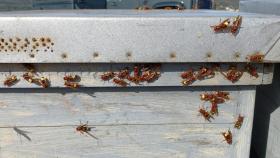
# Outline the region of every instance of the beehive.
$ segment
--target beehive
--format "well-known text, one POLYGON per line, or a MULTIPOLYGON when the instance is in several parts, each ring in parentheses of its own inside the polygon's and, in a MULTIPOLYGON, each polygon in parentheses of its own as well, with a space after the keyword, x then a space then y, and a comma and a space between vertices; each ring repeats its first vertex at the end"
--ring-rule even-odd
POLYGON ((1 42, 0 63, 0 82, 4 83, 12 75, 18 76, 18 81, 8 86, 1 83, 0 104, 0 136, 1 157, 136 157, 193 157, 197 158, 210 157, 247 158, 249 154, 255 97, 255 85, 271 84, 273 73, 273 62, 279 61, 279 17, 235 12, 177 11, 160 11, 117 10, 113 11, 68 11, 0 13, 1 42), (100 76, 108 71, 118 72, 127 67, 132 70, 136 65, 151 64, 160 65, 160 76, 152 82, 142 82, 138 84, 131 82, 124 88, 111 81, 103 81, 100 76), (224 91, 229 92, 230 99, 219 105, 219 115, 209 122, 199 115, 198 108, 209 107, 209 103, 200 100, 200 94, 213 92, 224 91), (187 86, 182 86, 182 79, 180 75, 185 71, 191 69, 197 72, 203 67, 211 67, 219 62, 219 68, 213 77, 198 80, 187 86), (235 17, 240 14, 244 19, 238 33, 234 35, 229 32, 223 32, 215 33, 211 26, 215 25, 223 19, 235 17), (42 84, 23 79, 22 75, 30 70, 22 63, 30 63, 35 69, 34 75, 36 79, 46 78, 50 82, 48 88, 42 88, 42 84), (264 59, 257 63, 251 63, 256 69, 259 77, 254 77, 245 71, 249 57, 257 53, 263 54, 264 59), (80 78, 79 84, 81 88, 70 89, 65 87, 64 76, 77 74, 80 78), (244 73, 239 80, 232 82, 225 77, 232 65, 244 73), (82 134, 75 129, 80 125, 80 120, 82 124, 88 122, 89 132, 98 139, 93 138, 85 132, 82 134), (233 138, 231 146, 224 141, 222 133, 228 130, 232 131, 233 138), (241 129, 234 129, 234 123, 239 114, 245 117, 241 129))

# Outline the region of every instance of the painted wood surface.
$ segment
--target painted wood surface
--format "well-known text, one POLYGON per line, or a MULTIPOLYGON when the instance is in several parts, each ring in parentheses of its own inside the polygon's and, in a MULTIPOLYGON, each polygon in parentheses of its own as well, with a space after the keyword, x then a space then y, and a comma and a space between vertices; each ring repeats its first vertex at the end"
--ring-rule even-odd
POLYGON ((54 44, 52 50, 38 49, 33 49, 32 43, 22 49, 8 49, 9 46, 4 47, 1 53, 0 63, 19 63, 23 62, 46 63, 107 63, 124 62, 128 63, 143 62, 212 62, 247 62, 246 57, 254 54, 258 52, 266 56, 264 62, 279 62, 279 58, 280 16, 270 16, 237 12, 211 11, 193 11, 189 10, 179 11, 169 11, 151 10, 147 11, 129 10, 102 10, 94 11, 84 10, 82 11, 60 11, 0 13, 0 36, 6 40, 19 38, 23 39, 28 38, 38 38, 42 37, 51 38, 54 44), (218 24, 222 19, 231 18, 231 22, 236 15, 243 16, 242 26, 237 35, 233 35, 226 31, 219 33, 215 33, 210 26, 218 24))
POLYGON ((248 86, 240 87, 195 87, 181 88, 177 87, 121 88, 83 88, 80 92, 63 89, 14 89, 0 89, 0 157, 14 158, 19 157, 23 158, 38 157, 54 158, 97 157, 113 157, 120 158, 137 157, 149 158, 153 157, 200 158, 208 157, 243 158, 249 157, 250 144, 255 94, 255 88, 248 86), (208 103, 203 103, 199 98, 199 94, 210 91, 223 90, 230 92, 231 99, 225 103, 220 105, 220 114, 210 124, 197 114, 199 106, 209 106, 208 103), (79 121, 85 122, 89 120, 89 125, 93 128, 92 133, 98 140, 86 135, 82 135, 74 130, 79 125, 79 121), (246 117, 243 126, 240 130, 233 129, 233 122, 240 112, 246 117), (224 142, 221 133, 230 128, 233 133, 233 145, 228 145, 224 142), (22 131, 24 135, 15 131, 22 131))
MULTIPOLYGON (((123 69, 127 67, 132 71, 134 64, 34 64, 37 72, 38 76, 42 76, 47 77, 50 82, 50 87, 65 87, 63 77, 66 75, 76 74, 80 76, 81 80, 79 84, 84 87, 114 87, 118 86, 111 81, 102 81, 100 77, 105 72, 111 71, 118 72, 123 69)), ((208 85, 212 86, 223 85, 254 85, 269 84, 272 82, 273 74, 273 65, 269 64, 265 64, 266 66, 262 64, 256 64, 252 66, 257 67, 257 71, 259 76, 258 78, 252 76, 248 73, 244 72, 243 75, 239 81, 233 83, 225 78, 221 73, 216 71, 215 77, 207 79, 202 80, 198 80, 188 86, 203 86, 208 85)), ((158 80, 150 83, 144 82, 138 85, 137 85, 126 80, 126 81, 131 84, 127 85, 131 87, 156 86, 182 86, 182 78, 180 77, 181 73, 190 69, 191 67, 194 71, 198 71, 202 66, 213 67, 213 64, 199 64, 192 63, 190 64, 161 64, 161 75, 158 80)), ((22 75, 28 70, 21 64, 0 64, 0 88, 40 88, 40 86, 35 84, 31 84, 22 78, 22 75), (21 80, 11 87, 8 87, 3 84, 9 75, 15 75, 21 80)), ((236 65, 240 71, 244 71, 245 64, 240 63, 234 64, 224 63, 226 64, 221 64, 221 70, 225 75, 231 65, 236 65)))

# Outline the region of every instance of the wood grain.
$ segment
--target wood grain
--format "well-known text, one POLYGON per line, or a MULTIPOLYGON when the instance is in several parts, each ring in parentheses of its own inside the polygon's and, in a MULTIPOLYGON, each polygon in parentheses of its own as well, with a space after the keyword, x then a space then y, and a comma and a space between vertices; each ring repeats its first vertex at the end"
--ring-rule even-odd
MULTIPOLYGON (((37 70, 39 76, 43 76, 48 78, 51 83, 51 87, 64 87, 64 83, 63 76, 71 74, 76 74, 80 76, 81 80, 80 84, 84 87, 114 87, 118 86, 111 81, 102 81, 100 77, 104 72, 113 71, 117 72, 126 67, 130 67, 132 69, 134 65, 132 64, 34 64, 37 70)), ((253 85, 268 84, 272 82, 273 65, 272 65, 264 70, 263 64, 256 64, 254 65, 257 69, 259 76, 258 78, 253 77, 249 74, 246 71, 238 82, 233 83, 225 78, 221 73, 217 72, 214 78, 207 79, 203 80, 198 80, 189 86, 221 85, 253 85)), ((208 64, 162 64, 161 69, 161 77, 154 82, 150 83, 145 82, 138 85, 132 83, 128 86, 136 87, 149 86, 182 86, 182 79, 180 76, 182 72, 188 70, 192 67, 196 72, 203 66, 211 67, 214 65, 208 64)), ((33 84, 31 84, 23 79, 22 76, 26 71, 22 64, 0 64, 0 83, 3 83, 9 75, 13 74, 20 78, 20 82, 12 86, 12 88, 40 88, 40 86, 33 84)), ((240 70, 244 71, 245 64, 240 63, 236 64, 230 64, 226 63, 221 65, 221 71, 225 73, 228 71, 229 66, 233 65, 237 65, 240 70)), ((0 84, 0 88, 10 88, 1 84, 0 84)))
POLYGON ((254 106, 254 87, 243 87, 197 87, 181 88, 177 87, 145 88, 136 88, 84 89, 84 92, 69 92, 64 89, 43 91, 38 89, 8 90, 9 91, 0 90, 0 136, 0 157, 14 158, 19 157, 27 158, 34 157, 68 158, 83 157, 100 157, 126 158, 130 157, 143 158, 171 157, 180 158, 190 157, 191 158, 200 158, 209 157, 242 158, 249 153, 250 132, 252 127, 252 110, 254 106), (211 90, 221 90, 230 91, 231 100, 225 103, 220 105, 220 116, 215 119, 212 123, 208 123, 202 118, 197 115, 198 108, 202 103, 199 98, 199 94, 211 90), (83 122, 89 121, 89 126, 94 127, 91 133, 99 139, 97 140, 87 135, 75 132, 75 128, 79 123, 80 119, 83 122), (240 131, 233 129, 233 124, 234 118, 241 112, 246 118, 243 126, 240 131), (233 133, 233 145, 228 145, 224 142, 221 133, 230 128, 233 133), (25 131, 30 141, 15 131, 14 127, 22 131, 25 131))

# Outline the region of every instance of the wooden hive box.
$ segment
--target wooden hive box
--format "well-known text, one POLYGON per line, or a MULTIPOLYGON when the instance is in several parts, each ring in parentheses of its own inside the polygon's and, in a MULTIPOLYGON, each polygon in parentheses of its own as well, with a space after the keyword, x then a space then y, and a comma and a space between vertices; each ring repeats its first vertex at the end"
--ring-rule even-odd
POLYGON ((41 157, 52 158, 91 157, 108 157, 125 158, 134 157, 149 158, 153 157, 200 158, 209 157, 242 158, 249 158, 249 153, 254 110, 255 94, 256 85, 271 84, 273 76, 273 62, 279 61, 279 53, 280 18, 276 16, 270 16, 233 12, 196 11, 142 11, 134 10, 126 11, 122 10, 102 11, 61 11, 0 13, 0 49, 0 82, 4 83, 13 74, 21 80, 10 87, 0 84, 0 157, 20 158, 41 157), (100 76, 109 71, 117 72, 127 67, 132 70, 134 66, 150 63, 160 66, 160 77, 152 82, 144 82, 140 84, 131 83, 126 87, 121 87, 111 81, 102 81, 100 76), (200 107, 209 110, 211 103, 200 100, 200 94, 222 91, 229 92, 230 99, 219 105, 219 116, 215 116, 210 122, 197 114, 200 107), (237 82, 228 81, 225 77, 231 66, 237 66, 238 71, 243 72, 249 57, 257 53, 264 55, 264 60, 259 63, 252 64, 256 69, 259 77, 254 77, 245 71, 237 82), (181 73, 192 68, 196 73, 202 67, 207 67, 212 70, 214 63, 219 63, 219 69, 215 69, 215 75, 209 78, 198 80, 188 86, 182 86, 181 73), (240 14, 243 18, 242 26, 236 35, 226 32, 215 33, 210 26, 217 24, 222 19, 235 17, 240 14), (65 88, 63 77, 71 74, 79 75, 81 88, 73 89, 65 88), (31 63, 36 70, 32 73, 39 83, 34 84, 32 79, 27 81, 22 77, 29 70, 23 63, 31 63), (87 124, 96 139, 87 134, 76 131, 76 127, 80 125, 80 121, 87 124), (242 128, 238 130, 233 127, 236 119, 240 113, 245 117, 242 128), (228 130, 232 131, 233 138, 231 146, 225 142, 222 133, 228 130), (45 77, 50 81, 50 85, 47 89, 41 87, 40 77, 45 77))

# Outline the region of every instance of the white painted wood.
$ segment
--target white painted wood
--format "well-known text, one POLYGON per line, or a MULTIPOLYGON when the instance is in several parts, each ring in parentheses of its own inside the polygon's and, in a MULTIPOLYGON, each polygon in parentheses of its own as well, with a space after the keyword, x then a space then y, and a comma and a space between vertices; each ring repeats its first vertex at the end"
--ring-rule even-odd
POLYGON ((236 129, 234 129, 236 133, 237 131, 239 134, 236 138, 236 156, 233 157, 245 157, 249 157, 250 155, 251 139, 253 123, 254 114, 255 94, 255 90, 251 90, 250 93, 247 91, 240 91, 240 93, 239 95, 243 97, 241 99, 240 97, 239 107, 237 112, 235 116, 235 120, 237 118, 239 114, 240 114, 245 117, 244 120, 242 128, 240 130, 236 129), (252 104, 247 104, 250 103, 252 104))
POLYGON ((152 88, 112 88, 108 89, 100 88, 95 89, 83 88, 84 92, 70 91, 66 89, 0 89, 0 130, 0 144, 0 156, 12 158, 21 157, 60 157, 64 158, 85 157, 120 157, 124 158, 133 157, 146 158, 155 157, 202 158, 206 157, 247 158, 249 151, 250 134, 252 122, 254 102, 254 87, 248 86, 240 87, 195 87, 181 88, 177 87, 171 88, 164 87, 152 88), (220 115, 211 123, 206 122, 203 118, 197 116, 197 112, 198 108, 202 103, 199 98, 199 94, 210 91, 221 90, 230 92, 231 100, 225 103, 220 105, 220 115), (75 132, 75 128, 79 123, 79 119, 83 122, 89 121, 90 127, 97 127, 92 131, 98 140, 92 138, 75 132), (244 114, 246 118, 243 126, 241 130, 233 130, 233 124, 234 118, 240 113, 244 114), (228 145, 224 142, 221 133, 230 128, 233 132, 233 145, 228 145), (16 133, 12 128, 16 126, 20 130, 26 131, 30 141, 16 133))
MULTIPOLYGON (((0 126, 6 126, 10 125, 14 126, 39 125, 51 125, 76 124, 81 118, 83 121, 90 120, 90 123, 98 125, 103 124, 167 124, 165 123, 176 124, 202 123, 209 124, 202 117, 198 116, 198 108, 204 104, 200 99, 200 94, 204 91, 200 92, 181 91, 179 92, 162 92, 158 91, 136 92, 132 90, 129 92, 118 92, 117 90, 113 90, 113 92, 102 92, 88 91, 82 92, 61 94, 59 93, 27 93, 33 90, 26 90, 26 93, 9 93, 9 95, 1 95, 0 98, 3 107, 0 111, 0 126), (16 98, 22 98, 19 100, 16 98)), ((234 121, 234 113, 237 107, 236 106, 240 96, 237 92, 232 92, 231 95, 232 99, 224 104, 220 105, 220 116, 211 122, 214 123, 224 123, 229 124, 234 121)), ((205 107, 210 106, 210 103, 205 103, 205 107)))
POLYGON ((207 157, 211 158, 220 157, 231 158, 231 154, 234 152, 232 147, 223 142, 222 141, 219 131, 223 129, 216 127, 209 127, 201 125, 173 125, 157 126, 159 125, 149 126, 145 125, 141 126, 120 126, 98 127, 92 132, 98 139, 98 141, 88 136, 75 132, 75 127, 35 128, 20 128, 29 132, 31 142, 18 135, 11 129, 0 129, 0 134, 5 136, 1 138, 1 149, 0 156, 3 157, 13 158, 17 157, 26 158, 34 157, 47 158, 72 158, 81 157, 88 158, 93 157, 104 158, 108 157, 115 158, 131 158, 129 157, 144 158, 173 157, 178 158, 203 158, 207 157))
POLYGON ((41 49, 31 52, 32 46, 28 46, 25 52, 21 50, 19 52, 9 51, 5 52, 4 49, 0 54, 0 63, 19 63, 23 62, 46 63, 84 63, 133 62, 247 62, 246 57, 255 53, 260 52, 267 55, 264 62, 275 62, 279 61, 279 56, 277 51, 269 52, 278 41, 280 34, 280 18, 277 16, 270 16, 237 12, 211 11, 192 11, 188 10, 180 11, 165 11, 153 10, 149 11, 127 10, 100 10, 98 11, 59 11, 3 13, 0 14, 0 36, 6 39, 20 37, 18 38, 49 37, 54 41, 53 51, 41 49), (223 19, 236 16, 239 15, 243 16, 242 26, 236 37, 229 33, 214 33, 210 26, 217 24, 223 19), (31 53, 35 57, 30 57, 31 53), (96 52, 99 56, 95 56, 96 52), (63 56, 64 53, 67 57, 63 56))
MULTIPOLYGON (((63 77, 70 74, 76 74, 80 76, 81 80, 80 84, 84 87, 117 87, 112 81, 102 81, 100 77, 104 72, 111 71, 119 71, 125 67, 129 67, 133 70, 133 64, 34 64, 37 70, 39 76, 44 76, 48 78, 51 83, 51 87, 65 87, 63 77)), ((253 85, 268 84, 272 82, 273 66, 267 67, 264 71, 263 64, 256 64, 257 69, 259 76, 258 78, 253 77, 249 74, 246 71, 238 82, 233 83, 225 78, 221 73, 217 72, 214 78, 207 79, 203 80, 198 80, 189 86, 222 85, 253 85)), ((138 86, 182 86, 182 79, 180 76, 182 72, 188 70, 192 68, 197 72, 201 66, 204 66, 210 67, 214 65, 208 64, 162 64, 161 71, 161 77, 157 80, 151 83, 144 82, 139 85, 132 83, 128 85, 133 87, 138 86)), ((42 88, 35 84, 31 84, 23 79, 22 76, 26 71, 22 64, 0 64, 0 88, 42 88), (21 80, 19 82, 11 87, 8 87, 3 84, 7 77, 12 74, 15 75, 21 80)), ((231 64, 221 64, 222 72, 226 73, 226 72, 231 64)), ((243 71, 245 64, 238 63, 238 68, 243 71)))

